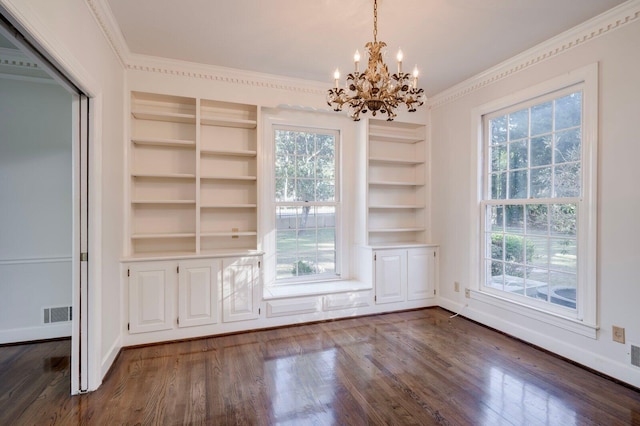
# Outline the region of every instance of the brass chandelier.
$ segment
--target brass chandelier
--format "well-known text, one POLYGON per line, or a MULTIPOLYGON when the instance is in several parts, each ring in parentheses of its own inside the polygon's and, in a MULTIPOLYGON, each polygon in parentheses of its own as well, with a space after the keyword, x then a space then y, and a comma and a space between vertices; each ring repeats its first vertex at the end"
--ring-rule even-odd
POLYGON ((344 105, 348 106, 348 115, 355 121, 360 121, 360 115, 370 111, 374 117, 379 112, 387 115, 387 120, 391 121, 397 116, 395 109, 402 104, 406 104, 409 112, 415 112, 417 107, 423 105, 426 99, 423 89, 417 87, 418 77, 417 65, 411 74, 402 71, 402 51, 398 50, 398 72, 391 75, 382 57, 382 49, 387 46, 385 42, 377 41, 377 0, 374 0, 373 42, 368 42, 365 46, 369 54, 367 69, 363 73, 359 72, 360 53, 356 50, 354 57, 355 71, 347 75, 346 88, 341 88, 339 83, 340 75, 338 68, 334 73, 335 87, 328 90, 326 103, 336 111, 341 111, 344 105))

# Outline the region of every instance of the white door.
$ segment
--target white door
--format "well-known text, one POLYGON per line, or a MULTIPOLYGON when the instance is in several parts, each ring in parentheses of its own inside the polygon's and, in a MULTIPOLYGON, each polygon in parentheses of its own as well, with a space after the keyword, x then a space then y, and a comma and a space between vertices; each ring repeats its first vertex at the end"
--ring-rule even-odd
POLYGON ((184 261, 179 263, 178 302, 178 327, 186 327, 213 324, 218 321, 218 294, 220 279, 220 260, 204 260, 184 261))
POLYGON ((422 248, 418 249, 408 249, 407 266, 408 271, 407 284, 407 296, 408 300, 418 300, 431 298, 435 297, 435 279, 434 275, 435 269, 436 250, 433 248, 422 248))
POLYGON ((379 304, 397 302, 401 302, 405 300, 405 293, 407 278, 406 272, 407 268, 407 250, 378 250, 374 252, 374 274, 376 298, 376 303, 379 304))
POLYGON ((129 333, 139 333, 171 329, 173 325, 173 292, 175 288, 177 279, 177 264, 172 262, 133 263, 129 269, 129 333))
POLYGON ((248 257, 246 258, 238 258, 224 259, 223 264, 223 321, 228 322, 255 319, 259 317, 259 308, 261 296, 259 264, 260 260, 254 257, 248 257))

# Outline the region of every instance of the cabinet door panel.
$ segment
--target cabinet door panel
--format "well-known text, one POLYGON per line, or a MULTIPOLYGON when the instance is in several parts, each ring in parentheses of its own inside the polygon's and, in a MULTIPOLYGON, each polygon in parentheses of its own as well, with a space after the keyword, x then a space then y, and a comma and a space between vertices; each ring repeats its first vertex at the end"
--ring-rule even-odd
POLYGON ((407 282, 408 291, 407 300, 420 300, 435 297, 434 291, 435 289, 435 279, 434 275, 435 271, 435 249, 430 248, 428 249, 412 249, 408 250, 408 284, 407 282))
POLYGON ((260 294, 260 278, 258 264, 258 260, 254 258, 235 258, 233 259, 225 259, 223 263, 223 321, 228 322, 253 319, 258 318, 259 314, 258 311, 261 299, 260 294))
POLYGON ((397 302, 401 302, 405 300, 405 291, 407 279, 406 273, 407 257, 407 250, 379 250, 374 253, 374 270, 375 278, 376 304, 397 302))
POLYGON ((175 266, 171 263, 155 263, 153 264, 138 264, 130 267, 129 293, 129 312, 130 322, 129 327, 131 333, 139 333, 171 329, 173 324, 173 302, 174 298, 172 292, 175 287, 175 266))
POLYGON ((207 261, 180 262, 179 285, 179 327, 185 327, 212 324, 217 323, 218 310, 219 260, 207 261))

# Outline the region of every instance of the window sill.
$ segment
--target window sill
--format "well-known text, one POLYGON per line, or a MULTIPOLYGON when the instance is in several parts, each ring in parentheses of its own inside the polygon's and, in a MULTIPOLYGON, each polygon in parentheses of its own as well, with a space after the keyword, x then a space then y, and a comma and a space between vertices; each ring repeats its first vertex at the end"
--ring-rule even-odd
POLYGON ((334 281, 324 281, 309 283, 305 283, 281 285, 276 285, 265 287, 263 291, 263 300, 274 300, 294 297, 311 296, 332 294, 359 291, 372 290, 374 286, 359 281, 347 280, 336 280, 334 281))
POLYGON ((558 327, 563 329, 589 338, 596 339, 598 327, 597 325, 587 324, 582 321, 561 316, 550 312, 544 311, 505 298, 471 289, 470 294, 471 299, 477 300, 526 317, 558 327))

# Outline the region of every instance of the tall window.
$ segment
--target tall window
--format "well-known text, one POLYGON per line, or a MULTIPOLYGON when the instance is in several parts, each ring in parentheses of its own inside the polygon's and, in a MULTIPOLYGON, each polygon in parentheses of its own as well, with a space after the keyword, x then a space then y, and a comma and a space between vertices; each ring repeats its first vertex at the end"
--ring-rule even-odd
POLYGON ((276 279, 281 280, 309 280, 335 278, 339 273, 337 262, 337 220, 339 216, 338 192, 338 132, 334 131, 278 126, 274 126, 275 154, 275 204, 276 226, 276 279))
POLYGON ((483 240, 483 290, 529 305, 575 317, 582 278, 579 267, 582 257, 580 223, 586 210, 583 206, 583 151, 583 85, 576 85, 531 101, 500 110, 483 116, 484 153, 483 240))

